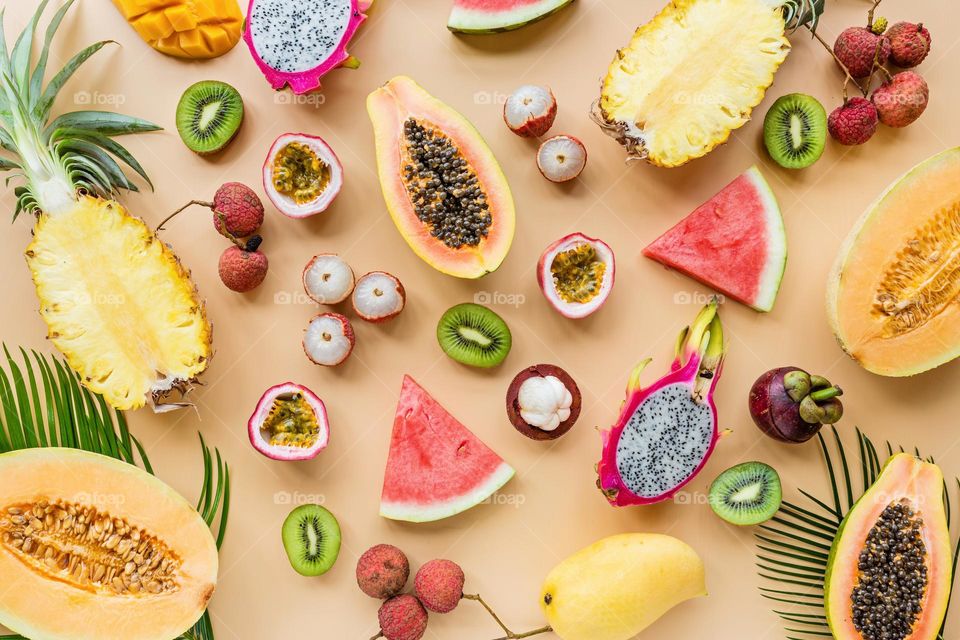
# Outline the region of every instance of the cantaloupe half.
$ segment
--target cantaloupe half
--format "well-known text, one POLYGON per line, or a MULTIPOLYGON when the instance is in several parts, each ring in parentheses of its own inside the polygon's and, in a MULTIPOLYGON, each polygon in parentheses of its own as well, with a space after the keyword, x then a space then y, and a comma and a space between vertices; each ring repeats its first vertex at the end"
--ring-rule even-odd
POLYGON ((867 370, 884 376, 908 376, 932 369, 960 356, 960 186, 960 151, 959 147, 943 152, 921 163, 895 182, 870 206, 850 233, 836 261, 828 283, 827 308, 832 328, 842 348, 867 370))
POLYGON ((51 448, 22 450, 0 455, 0 582, 3 586, 0 602, 0 624, 32 640, 172 640, 190 628, 203 613, 213 593, 217 579, 218 561, 216 544, 206 523, 187 501, 160 480, 134 466, 105 456, 72 449, 51 448))

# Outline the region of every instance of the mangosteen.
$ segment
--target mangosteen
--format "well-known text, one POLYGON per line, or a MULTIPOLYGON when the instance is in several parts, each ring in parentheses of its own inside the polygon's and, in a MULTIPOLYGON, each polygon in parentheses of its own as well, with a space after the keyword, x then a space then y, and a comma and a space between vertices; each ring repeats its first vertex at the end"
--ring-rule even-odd
POLYGON ((560 437, 570 430, 579 416, 582 400, 580 391, 576 383, 568 373, 558 366, 550 364, 538 364, 526 368, 517 374, 508 388, 506 400, 507 414, 514 427, 523 435, 534 440, 552 440, 560 437))
POLYGON ((842 393, 841 388, 833 385, 824 377, 810 374, 798 367, 782 367, 768 371, 760 376, 752 386, 749 397, 749 408, 751 416, 759 428, 770 437, 788 443, 804 443, 816 435, 824 424, 835 424, 842 417, 843 407, 839 397, 842 393))

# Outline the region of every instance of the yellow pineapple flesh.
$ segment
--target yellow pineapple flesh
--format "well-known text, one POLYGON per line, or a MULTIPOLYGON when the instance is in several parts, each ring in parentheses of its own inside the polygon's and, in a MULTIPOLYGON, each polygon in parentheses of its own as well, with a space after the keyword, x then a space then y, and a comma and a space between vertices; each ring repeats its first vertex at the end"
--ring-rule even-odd
POLYGON ((790 51, 782 10, 767 0, 673 0, 651 21, 638 29, 627 47, 618 51, 603 82, 601 98, 594 107, 593 117, 604 130, 625 146, 631 158, 645 159, 658 166, 675 167, 706 154, 727 140, 731 131, 744 125, 772 82, 775 73, 790 51))
POLYGON ((50 338, 90 389, 101 394, 117 409, 132 409, 199 375, 206 367, 211 354, 211 330, 204 307, 188 274, 176 257, 140 219, 129 214, 118 202, 81 195, 75 205, 54 215, 41 214, 36 225, 34 239, 25 252, 40 301, 40 311, 48 326, 50 338))

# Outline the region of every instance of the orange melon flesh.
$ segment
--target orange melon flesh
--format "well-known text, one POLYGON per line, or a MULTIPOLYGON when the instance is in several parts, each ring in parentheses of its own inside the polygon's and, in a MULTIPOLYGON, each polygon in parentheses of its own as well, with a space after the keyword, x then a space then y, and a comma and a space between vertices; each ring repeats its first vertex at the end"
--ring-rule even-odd
MULTIPOLYGON (((0 602, 0 624, 32 640, 171 640, 190 628, 205 610, 216 585, 218 565, 217 549, 209 528, 194 508, 163 482, 135 466, 100 455, 71 449, 49 448, 21 450, 0 455, 0 572, 6 587, 0 602), (152 572, 144 559, 136 574, 166 576, 171 586, 155 594, 146 590, 117 592, 107 582, 108 573, 97 582, 89 578, 97 566, 110 566, 122 580, 126 559, 119 552, 126 547, 125 538, 153 541, 150 545, 160 553, 161 562, 152 572), (50 509, 50 518, 38 517, 44 526, 30 535, 31 551, 24 554, 25 538, 18 548, 11 532, 18 529, 15 516, 29 521, 38 514, 28 509, 45 501, 54 506, 74 505, 80 511, 71 521, 77 526, 84 508, 95 507, 98 517, 86 526, 86 541, 78 544, 76 536, 67 536, 58 508, 50 509), (75 564, 60 568, 33 557, 40 544, 54 549, 53 564, 62 550, 70 548, 75 564), (101 538, 93 533, 103 528, 103 515, 122 525, 101 538), (79 573, 84 563, 89 568, 86 579, 70 572, 71 566, 79 573), (128 535, 121 534, 127 524, 132 528, 128 535), (119 543, 110 542, 112 535, 118 533, 119 543), (165 560, 171 567, 164 572, 161 568, 165 560)), ((152 552, 144 547, 139 557, 152 557, 152 552)), ((140 544, 134 543, 132 555, 136 555, 140 544)))
POLYGON ((849 235, 834 266, 828 289, 828 314, 835 333, 843 349, 869 371, 886 376, 906 376, 932 369, 960 355, 960 243, 960 148, 955 148, 928 159, 894 183, 865 213, 849 235))
POLYGON ((515 231, 515 208, 510 188, 500 167, 488 146, 472 124, 460 114, 428 93, 408 77, 398 76, 373 92, 367 98, 367 109, 374 127, 379 177, 387 208, 400 233, 419 257, 442 273, 463 278, 478 278, 498 268, 509 251, 515 231), (408 118, 431 125, 452 141, 477 175, 480 187, 486 195, 493 221, 486 236, 474 247, 451 248, 430 234, 430 227, 418 219, 403 178, 405 140, 403 127, 408 118))
POLYGON ((922 520, 922 538, 926 551, 925 562, 928 573, 928 581, 919 616, 907 640, 935 640, 946 612, 951 588, 951 546, 943 500, 943 477, 940 469, 909 454, 899 454, 890 458, 876 482, 856 504, 845 519, 831 551, 825 588, 827 618, 835 638, 839 640, 860 640, 862 636, 853 624, 851 596, 858 579, 858 558, 870 532, 882 513, 891 504, 905 499, 922 520))

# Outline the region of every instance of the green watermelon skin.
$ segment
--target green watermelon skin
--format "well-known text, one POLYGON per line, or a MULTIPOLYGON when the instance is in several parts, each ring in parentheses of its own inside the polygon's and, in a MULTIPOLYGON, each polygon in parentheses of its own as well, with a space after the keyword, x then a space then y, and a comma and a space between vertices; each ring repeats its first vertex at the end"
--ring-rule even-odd
POLYGON ((456 33, 475 34, 481 35, 498 33, 518 29, 547 17, 561 10, 574 1, 572 0, 455 0, 448 22, 448 29, 456 33))
POLYGON ((514 474, 514 469, 440 405, 432 396, 409 376, 405 376, 394 422, 381 499, 380 515, 389 519, 416 522, 435 521, 455 515, 483 502, 510 480, 514 474))
POLYGON ((758 311, 769 312, 773 308, 786 266, 787 244, 782 216, 775 195, 755 165, 645 248, 643 255, 681 272, 758 311))

